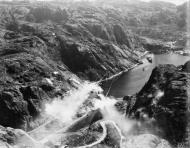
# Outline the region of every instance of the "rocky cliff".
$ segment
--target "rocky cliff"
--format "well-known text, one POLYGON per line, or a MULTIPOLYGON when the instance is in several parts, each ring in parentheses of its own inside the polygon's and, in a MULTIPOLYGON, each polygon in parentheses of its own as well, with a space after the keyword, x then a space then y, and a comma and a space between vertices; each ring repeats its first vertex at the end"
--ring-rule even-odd
MULTIPOLYGON (((116 1, 113 0, 108 3, 114 7, 120 9, 125 13, 125 17, 127 21, 128 28, 130 29, 141 36, 150 37, 148 38, 164 41, 175 41, 183 37, 186 31, 186 21, 187 3, 177 6, 174 4, 164 1, 150 1, 149 3, 142 1, 138 0, 125 2, 127 1, 123 0, 116 1)), ((103 3, 107 3, 106 1, 103 3)))
POLYGON ((120 0, 115 1, 115 0, 106 1, 102 1, 101 5, 105 4, 105 6, 109 5, 123 12, 124 13, 122 13, 126 21, 127 27, 130 30, 134 33, 144 37, 156 40, 157 44, 160 43, 159 45, 165 45, 158 48, 160 49, 157 49, 158 45, 154 50, 154 45, 152 51, 155 52, 167 52, 168 48, 164 49, 168 43, 181 49, 174 49, 177 50, 181 50, 185 48, 186 48, 186 44, 188 39, 187 29, 186 31, 187 25, 187 15, 189 4, 185 3, 181 5, 177 5, 164 1, 152 1, 148 2, 148 3, 143 1, 137 0, 130 1, 120 0))
POLYGON ((0 90, 0 111, 1 109, 0 117, 1 119, 0 124, 4 126, 8 126, 16 128, 21 128, 26 129, 30 127, 30 122, 40 113, 43 108, 44 101, 47 101, 55 97, 61 96, 72 88, 78 86, 72 83, 70 78, 74 78, 79 79, 75 75, 68 71, 64 65, 59 65, 52 61, 44 55, 40 53, 40 50, 43 50, 43 45, 38 38, 22 38, 12 40, 8 43, 2 43, 0 51, 1 58, 0 59, 0 74, 1 72, 0 81, 1 85, 0 90))
POLYGON ((87 2, 81 2, 74 4, 65 5, 60 3, 59 7, 52 3, 17 3, 1 2, 0 35, 0 81, 1 85, 0 90, 0 125, 28 130, 33 128, 31 124, 37 115, 38 117, 44 108, 43 104, 56 97, 62 96, 68 91, 73 88, 77 88, 78 84, 82 81, 78 78, 94 81, 107 77, 127 69, 139 62, 140 57, 145 51, 138 37, 126 29, 125 19, 120 14, 118 10, 111 8, 98 7, 87 2))
MULTIPOLYGON (((40 3, 34 6, 29 4, 24 7, 26 10, 22 13, 23 6, 21 7, 17 6, 17 9, 8 10, 2 11, 5 16, 2 20, 2 24, 6 30, 13 31, 6 35, 6 41, 14 38, 23 37, 36 37, 40 39, 44 46, 44 52, 49 54, 54 61, 65 64, 71 71, 79 76, 79 77, 91 80, 98 80, 105 76, 109 76, 127 69, 138 62, 139 58, 145 51, 138 37, 129 31, 128 31, 125 20, 121 14, 121 12, 114 8, 105 8, 101 6, 97 6, 87 2, 81 2, 72 4, 65 7, 64 5, 58 9, 56 5, 51 4, 44 5, 40 3), (12 35, 17 31, 17 36, 12 35)), ((21 38, 19 42, 22 42, 21 38)))
POLYGON ((129 97, 125 97, 126 102, 128 105, 127 110, 127 114, 144 122, 150 125, 154 125, 155 133, 169 140, 173 144, 177 144, 185 142, 189 143, 189 138, 188 140, 189 134, 189 104, 189 75, 190 77, 188 63, 181 67, 177 67, 172 65, 160 65, 154 69, 149 80, 138 94, 134 96, 129 97), (159 129, 156 133, 156 126, 159 129))

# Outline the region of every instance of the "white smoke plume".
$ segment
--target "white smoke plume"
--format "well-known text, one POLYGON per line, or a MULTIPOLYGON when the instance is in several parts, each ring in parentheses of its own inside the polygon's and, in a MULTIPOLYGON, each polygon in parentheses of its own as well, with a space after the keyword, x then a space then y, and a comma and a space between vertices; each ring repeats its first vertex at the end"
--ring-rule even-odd
POLYGON ((69 93, 72 94, 65 97, 61 100, 62 99, 55 99, 52 103, 48 104, 46 104, 46 113, 60 120, 65 123, 71 122, 79 109, 84 102, 88 99, 91 94, 91 92, 95 93, 99 94, 100 99, 96 99, 93 103, 95 109, 101 109, 101 111, 103 115, 103 120, 109 120, 114 121, 125 134, 129 133, 135 125, 135 121, 130 120, 124 115, 118 112, 115 106, 116 101, 118 100, 112 97, 107 97, 103 95, 103 93, 100 94, 98 93, 103 91, 100 86, 96 83, 90 83, 86 82, 80 86, 78 90, 74 90, 69 93))
MULTIPOLYGON (((65 128, 75 121, 73 119, 83 103, 90 97, 94 106, 93 110, 94 109, 100 109, 102 114, 103 114, 103 120, 107 121, 111 121, 116 124, 119 130, 118 129, 123 140, 126 137, 132 136, 133 132, 134 129, 137 124, 137 122, 129 119, 124 115, 117 111, 115 104, 118 100, 112 97, 107 97, 103 95, 101 87, 96 83, 92 83, 86 82, 85 83, 80 85, 78 89, 73 90, 66 96, 62 99, 55 99, 52 103, 46 104, 46 110, 45 110, 48 115, 52 116, 65 124, 65 126, 59 130, 61 131, 65 129, 65 128), (95 98, 92 97, 96 96, 95 98), (98 94, 99 97, 97 97, 98 94)), ((53 142, 52 144, 55 144, 57 140, 58 142, 60 139, 60 133, 63 133, 53 129, 55 125, 51 124, 46 125, 44 127, 38 128, 33 132, 28 134, 26 132, 20 139, 21 143, 19 143, 13 148, 18 148, 22 145, 34 145, 31 147, 35 148, 39 148, 37 147, 43 148, 47 147, 48 148, 46 144, 53 142), (42 133, 42 138, 39 140, 35 139, 35 138, 36 133, 38 136, 42 133), (24 140, 22 138, 29 139, 30 143, 24 140), (47 132, 50 130, 52 132, 47 132)))
POLYGON ((119 112, 117 110, 115 106, 115 105, 117 101, 115 98, 105 97, 105 96, 101 94, 100 96, 101 100, 97 100, 95 103, 95 107, 98 108, 100 108, 103 115, 104 120, 110 120, 115 122, 121 130, 122 132, 122 134, 128 135, 134 126, 135 125, 135 121, 133 121, 129 119, 123 114, 122 114, 119 112))
POLYGON ((101 86, 100 88, 97 84, 98 83, 91 83, 85 82, 85 83, 79 86, 79 89, 71 91, 70 94, 72 94, 67 96, 62 99, 55 99, 52 103, 48 104, 46 104, 46 113, 62 121, 63 122, 67 122, 72 121, 73 118, 80 107, 89 96, 91 92, 102 92, 101 86))

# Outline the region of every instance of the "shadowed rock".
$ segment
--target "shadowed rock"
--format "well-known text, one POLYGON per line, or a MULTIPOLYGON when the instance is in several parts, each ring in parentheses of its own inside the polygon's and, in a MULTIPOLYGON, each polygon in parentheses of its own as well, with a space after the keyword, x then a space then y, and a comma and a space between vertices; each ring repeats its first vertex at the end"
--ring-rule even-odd
POLYGON ((154 118, 159 127, 162 129, 162 136, 168 140, 173 144, 177 144, 186 141, 188 138, 188 119, 189 109, 188 111, 189 103, 188 99, 189 97, 189 79, 190 75, 187 73, 172 65, 160 65, 154 69, 150 78, 141 91, 137 94, 135 104, 131 104, 131 108, 130 112, 131 116, 133 114, 137 119, 142 119, 144 114, 149 116, 150 118, 154 118))
POLYGON ((89 126, 96 122, 97 121, 102 119, 103 117, 103 116, 100 110, 98 108, 97 110, 93 110, 88 113, 86 113, 88 114, 84 116, 71 125, 66 131, 69 132, 76 132, 78 130, 87 126, 89 126))

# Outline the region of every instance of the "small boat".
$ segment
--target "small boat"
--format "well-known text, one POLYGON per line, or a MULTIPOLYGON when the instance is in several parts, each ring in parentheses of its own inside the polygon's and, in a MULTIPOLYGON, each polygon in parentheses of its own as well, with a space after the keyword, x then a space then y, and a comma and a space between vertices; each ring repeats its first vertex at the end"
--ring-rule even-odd
POLYGON ((152 58, 151 57, 147 57, 148 62, 152 63, 152 58))

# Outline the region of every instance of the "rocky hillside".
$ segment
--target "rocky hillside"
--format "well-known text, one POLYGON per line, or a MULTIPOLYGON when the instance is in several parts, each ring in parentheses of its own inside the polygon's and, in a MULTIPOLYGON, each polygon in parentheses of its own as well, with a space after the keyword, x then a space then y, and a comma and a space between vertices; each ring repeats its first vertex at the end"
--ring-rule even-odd
POLYGON ((2 27, 6 33, 4 37, 5 42, 18 39, 22 43, 22 37, 31 38, 37 38, 44 44, 44 53, 50 57, 53 61, 61 63, 67 66, 71 71, 79 76, 79 77, 91 80, 98 80, 107 75, 107 77, 124 70, 139 62, 139 58, 145 51, 138 37, 132 33, 127 28, 126 21, 118 10, 113 8, 106 8, 87 3, 80 2, 75 4, 72 4, 65 6, 60 2, 60 8, 50 3, 46 5, 40 3, 38 4, 27 4, 24 6, 16 6, 11 9, 5 9, 2 13, 2 27))
MULTIPOLYGON (((186 30, 187 26, 187 21, 186 23, 187 17, 188 7, 188 3, 185 3, 181 5, 177 6, 171 3, 166 2, 162 1, 150 1, 149 3, 138 0, 127 1, 123 0, 115 1, 116 0, 105 1, 101 0, 101 5, 105 5, 105 6, 109 5, 112 7, 121 11, 126 21, 127 27, 130 30, 134 33, 144 37, 149 38, 156 40, 156 42, 163 42, 163 44, 169 43, 170 44, 175 46, 182 49, 186 47, 186 43, 188 39, 188 35, 186 30)), ((162 50, 161 53, 163 52, 162 50)))
POLYGON ((31 37, 21 37, 21 38, 9 41, 5 43, 1 43, 0 54, 0 74, 1 72, 0 81, 1 85, 0 90, 0 111, 1 109, 0 117, 1 119, 0 124, 4 126, 8 126, 16 128, 21 128, 22 125, 24 130, 31 126, 27 124, 34 119, 32 118, 39 114, 43 108, 44 101, 47 101, 56 96, 62 96, 66 92, 76 85, 70 80, 74 78, 77 79, 79 78, 67 70, 66 66, 57 64, 45 56, 43 49, 44 44, 37 38, 31 37))
POLYGON ((56 97, 62 96, 72 88, 76 88, 81 81, 79 78, 94 81, 107 77, 127 69, 139 62, 140 56, 144 54, 145 50, 137 36, 127 30, 124 18, 120 14, 118 10, 110 8, 97 7, 89 3, 78 3, 70 5, 66 5, 61 4, 59 8, 52 3, 17 3, 1 2, 0 19, 0 84, 0 124, 7 127, 20 128, 27 130, 33 129, 34 121, 37 116, 44 110, 43 104, 56 97))
POLYGON ((182 38, 186 31, 186 14, 187 4, 185 4, 178 6, 174 5, 174 4, 162 1, 150 1, 149 3, 138 0, 131 1, 127 2, 124 0, 120 0, 116 2, 116 1, 113 0, 109 2, 112 6, 121 10, 125 13, 125 18, 127 21, 128 28, 139 35, 149 37, 153 39, 158 39, 164 41, 177 41, 175 40, 182 38))

